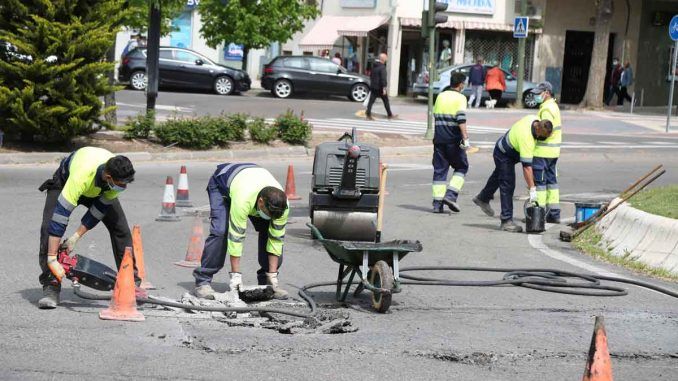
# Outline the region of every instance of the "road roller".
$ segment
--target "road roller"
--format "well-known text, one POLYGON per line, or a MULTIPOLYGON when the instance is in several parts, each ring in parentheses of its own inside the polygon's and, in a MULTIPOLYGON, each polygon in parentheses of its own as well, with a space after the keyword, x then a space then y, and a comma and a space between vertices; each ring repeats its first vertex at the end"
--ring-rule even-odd
POLYGON ((325 142, 318 145, 315 150, 309 206, 310 216, 312 223, 326 239, 375 242, 377 238, 377 217, 379 205, 380 159, 379 147, 372 145, 358 142, 357 132, 354 127, 350 135, 347 131, 337 142, 325 142))

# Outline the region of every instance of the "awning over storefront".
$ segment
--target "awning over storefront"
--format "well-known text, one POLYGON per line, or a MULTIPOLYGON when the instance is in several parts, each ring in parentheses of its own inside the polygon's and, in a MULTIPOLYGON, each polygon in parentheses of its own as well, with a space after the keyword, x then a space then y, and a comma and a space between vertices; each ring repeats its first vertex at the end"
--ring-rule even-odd
POLYGON ((383 25, 389 20, 390 16, 380 15, 372 16, 322 16, 305 36, 300 40, 299 47, 318 49, 331 49, 336 41, 341 36, 355 36, 362 37, 367 36, 369 32, 383 25))
MULTIPOLYGON (((495 31, 512 32, 513 30, 513 24, 496 23, 480 21, 469 21, 453 20, 449 19, 446 23, 438 24, 436 25, 440 28, 476 30, 484 30, 495 31)), ((402 27, 421 27, 421 18, 401 18, 400 21, 402 27)), ((541 28, 536 30, 530 30, 530 32, 539 34, 543 32, 541 28)))

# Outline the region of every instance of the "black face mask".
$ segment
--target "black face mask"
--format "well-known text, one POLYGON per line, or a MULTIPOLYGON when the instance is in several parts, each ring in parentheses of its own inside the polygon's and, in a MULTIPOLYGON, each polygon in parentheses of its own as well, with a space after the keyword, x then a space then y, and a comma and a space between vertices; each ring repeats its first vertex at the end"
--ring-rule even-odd
POLYGON ((531 127, 531 132, 534 139, 536 140, 543 141, 547 139, 549 137, 541 137, 537 136, 536 129, 536 127, 534 126, 531 127))

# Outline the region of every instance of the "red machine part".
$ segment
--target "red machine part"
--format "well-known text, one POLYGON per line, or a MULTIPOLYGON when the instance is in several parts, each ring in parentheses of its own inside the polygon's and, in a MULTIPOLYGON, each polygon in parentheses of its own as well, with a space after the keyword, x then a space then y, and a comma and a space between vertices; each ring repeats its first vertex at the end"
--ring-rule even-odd
POLYGON ((77 257, 73 257, 69 256, 66 248, 59 248, 57 255, 57 261, 61 264, 63 268, 67 278, 72 279, 72 274, 71 270, 76 267, 77 263, 77 257))

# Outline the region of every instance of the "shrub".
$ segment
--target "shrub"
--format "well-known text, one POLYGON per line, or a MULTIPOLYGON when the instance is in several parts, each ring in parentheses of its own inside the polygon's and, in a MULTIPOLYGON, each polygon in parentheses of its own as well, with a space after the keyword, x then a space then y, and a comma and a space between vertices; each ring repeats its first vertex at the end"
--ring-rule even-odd
POLYGON ((311 137, 311 125, 300 117, 295 115, 293 111, 288 109, 287 112, 278 117, 275 122, 275 126, 281 139, 286 143, 298 145, 306 145, 311 137))
POLYGON ((238 113, 236 114, 232 114, 225 117, 226 119, 224 134, 228 136, 229 141, 245 141, 245 133, 248 128, 248 123, 249 115, 244 113, 238 113))
POLYGON ((207 149, 215 145, 219 145, 222 141, 218 136, 215 118, 211 117, 203 117, 199 118, 191 119, 176 118, 170 119, 160 124, 155 127, 155 133, 162 143, 166 145, 175 145, 186 148, 207 149))
POLYGON ((248 128, 250 137, 254 142, 268 144, 272 141, 276 139, 278 132, 276 126, 271 126, 267 125, 264 119, 256 117, 248 123, 248 128))
POLYGON ((128 119, 125 125, 126 129, 124 136, 127 139, 141 138, 145 139, 149 137, 151 131, 153 130, 155 118, 153 111, 147 111, 146 115, 139 114, 134 118, 128 118, 128 119))

